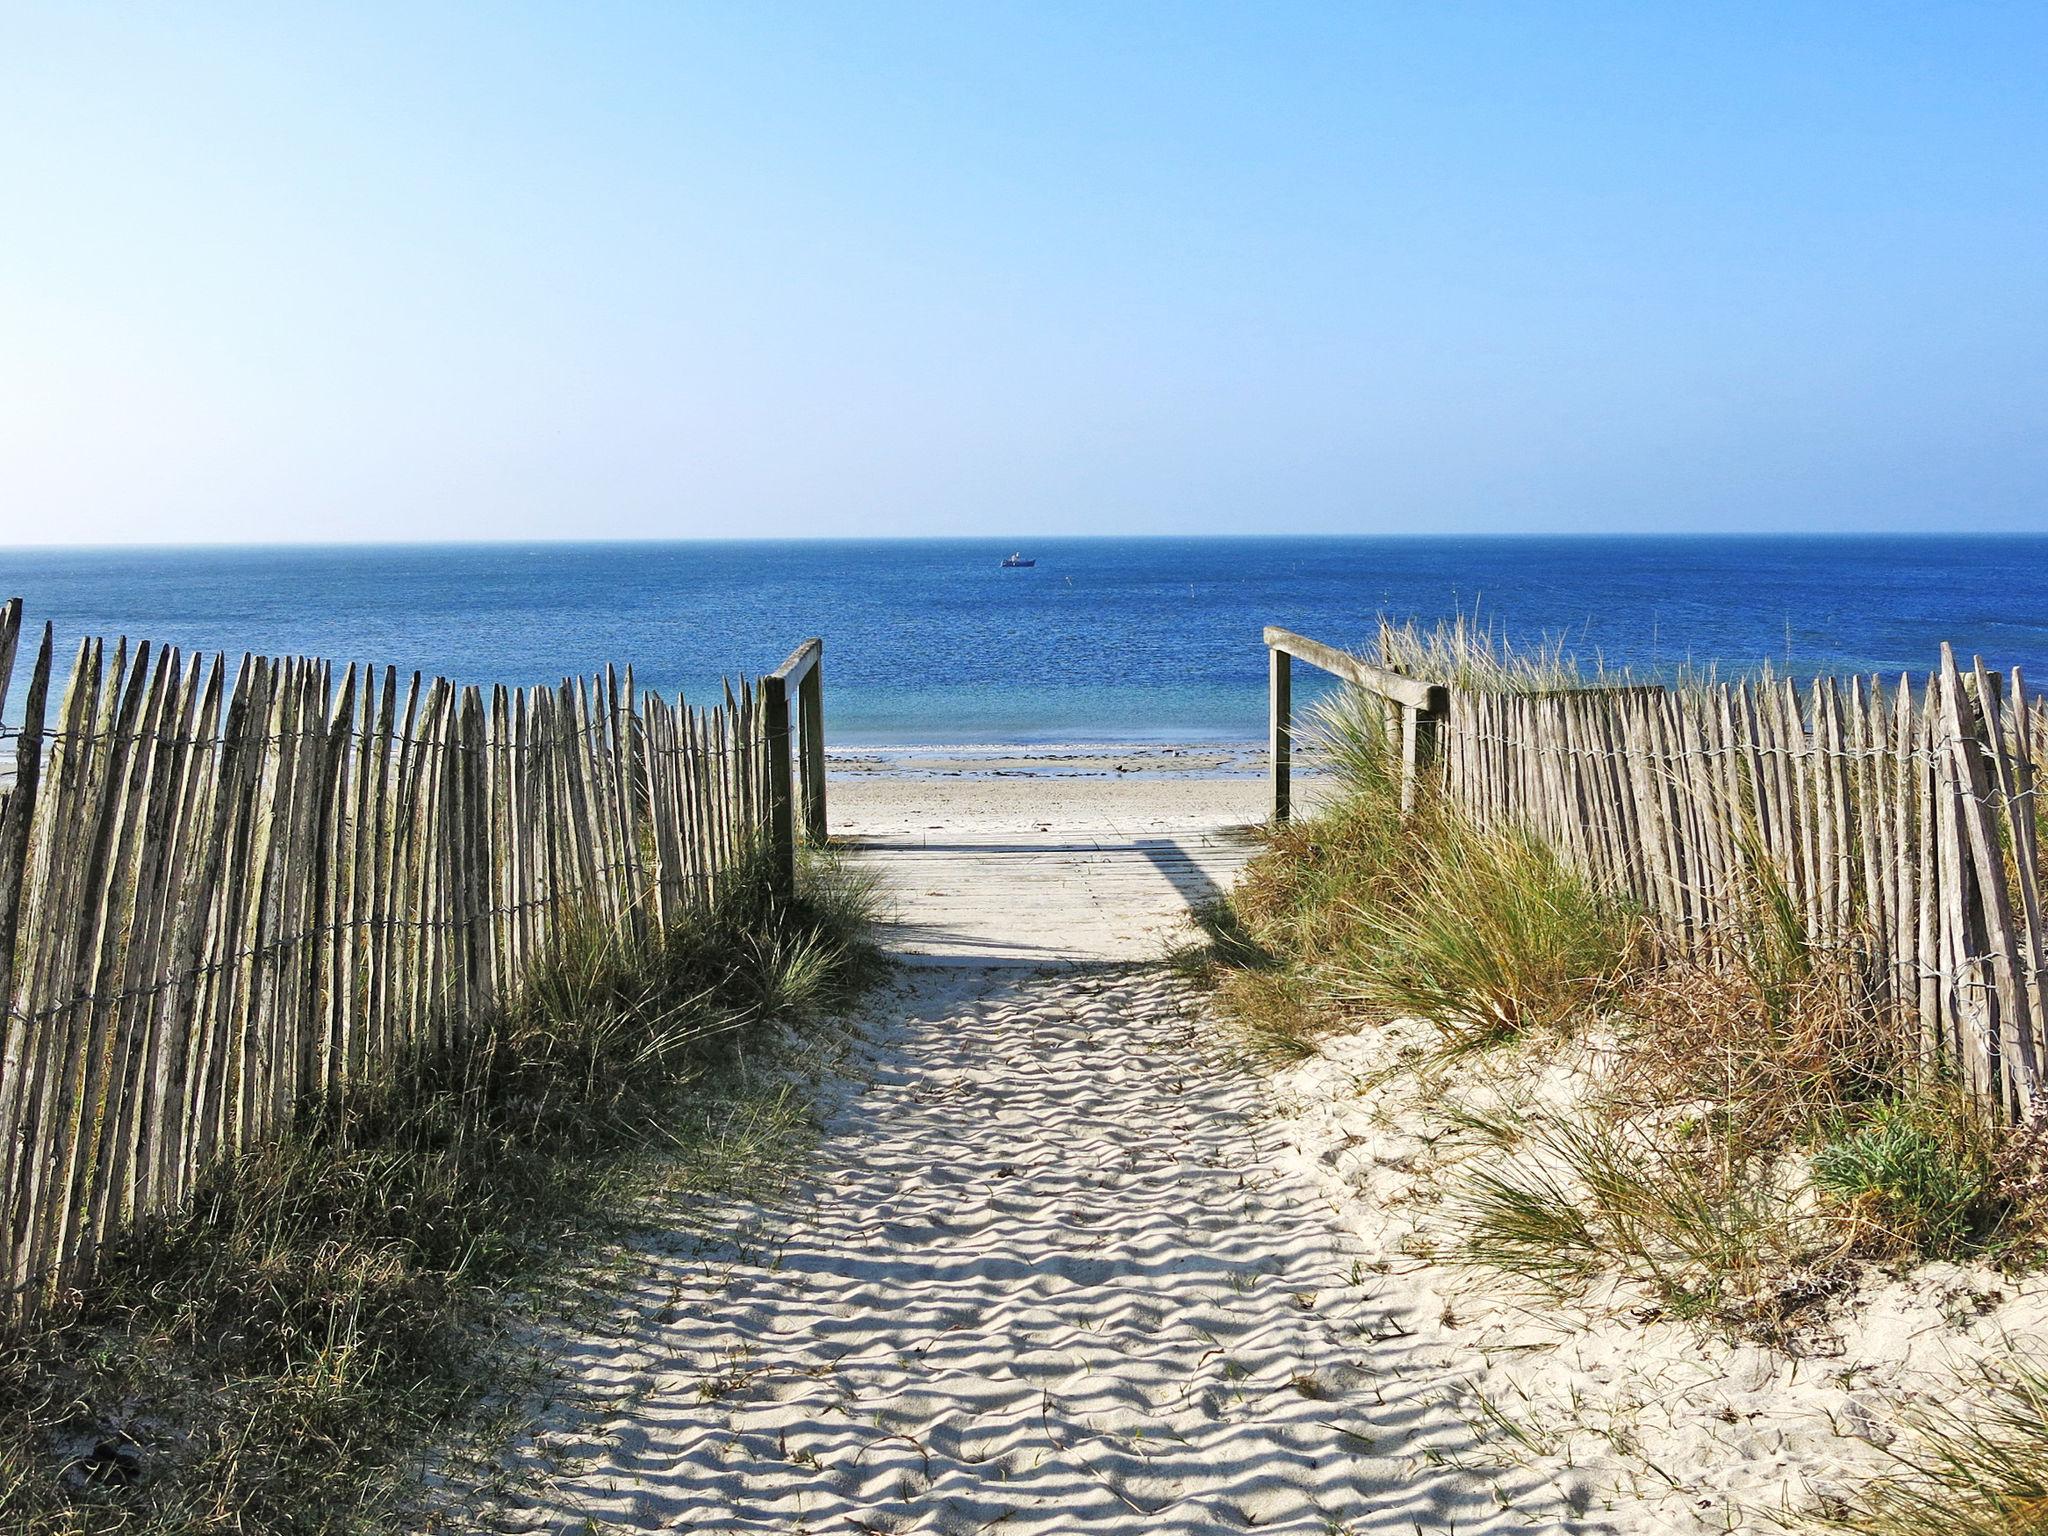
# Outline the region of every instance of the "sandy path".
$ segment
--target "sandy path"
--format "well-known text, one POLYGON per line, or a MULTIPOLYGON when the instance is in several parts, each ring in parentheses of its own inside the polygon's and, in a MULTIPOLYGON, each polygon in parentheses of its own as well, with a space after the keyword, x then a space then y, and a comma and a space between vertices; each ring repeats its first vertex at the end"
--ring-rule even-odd
POLYGON ((1081 832, 933 834, 928 838, 867 838, 851 846, 884 877, 890 904, 880 939, 907 963, 923 965, 1015 965, 1020 963, 1126 961, 1156 958, 1188 936, 1187 913, 1224 893, 1254 849, 1247 832, 1228 830, 1171 831, 1133 837, 1081 832))
POLYGON ((557 1467, 546 1495, 491 1522, 496 1529, 580 1531, 1387 1532, 1573 1529, 1561 1489, 1524 1472, 1493 1474, 1470 1463, 1476 1437, 1449 1406, 1445 1364, 1424 1343, 1430 1323, 1380 1298, 1381 1276, 1353 1269, 1307 1181, 1285 1171, 1254 1082, 1210 1055, 1193 1000, 1162 970, 907 972, 876 1012, 860 1075, 833 1110, 803 1194, 779 1207, 730 1213, 746 1240, 654 1247, 617 1331, 589 1338, 569 1364, 612 1408, 568 1414, 525 1450, 529 1467, 557 1467))
MULTIPOLYGON (((636 1277, 611 1325, 560 1346, 574 1390, 514 1452, 525 1489, 484 1522, 500 1530, 774 1532, 1420 1533, 1575 1529, 1588 1496, 1574 1474, 1492 1469, 1455 1404, 1470 1359, 1438 1350, 1436 1321, 1344 1243, 1312 1178, 1299 1170, 1254 1074, 1222 1059, 1198 999, 1157 964, 947 965, 928 952, 869 1005, 853 1055, 825 1094, 822 1137, 800 1187, 783 1201, 703 1213, 696 1230, 739 1239, 670 1234, 630 1255, 636 1277)), ((1142 796, 1134 784, 1075 801, 1072 784, 879 784, 835 801, 835 826, 898 848, 876 856, 913 910, 921 899, 912 818, 1038 841, 1049 819, 1060 842, 1200 844, 1254 813, 1260 786, 1195 779, 1142 796)), ((1104 886, 1082 875, 1027 893, 1024 860, 983 865, 977 896, 950 913, 986 940, 1030 907, 1035 940, 1069 958, 1101 952, 1104 886)), ((1158 920, 1185 913, 1185 891, 1163 879, 1124 884, 1126 942, 1156 955, 1158 920)))

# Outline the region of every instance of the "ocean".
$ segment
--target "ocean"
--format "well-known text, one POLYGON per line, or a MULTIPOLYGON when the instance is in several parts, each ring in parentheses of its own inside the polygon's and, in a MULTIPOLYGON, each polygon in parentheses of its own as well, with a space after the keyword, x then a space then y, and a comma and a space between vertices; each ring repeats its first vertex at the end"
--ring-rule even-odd
POLYGON ((2048 536, 1998 538, 1237 538, 777 541, 429 546, 0 550, 0 596, 22 595, 32 620, 53 619, 65 646, 82 634, 125 634, 203 651, 290 653, 400 665, 465 681, 527 684, 631 662, 642 685, 695 697, 724 676, 771 670, 801 637, 825 637, 828 740, 841 745, 1250 741, 1264 732, 1264 624, 1276 623, 1343 646, 1364 643, 1380 614, 1427 621, 1475 611, 1519 638, 1563 635, 1580 654, 1657 675, 1691 663, 1734 674, 1767 662, 1796 674, 1925 671, 1944 638, 2000 667, 2048 668, 2048 536), (1014 547, 1038 561, 1032 569, 999 568, 1014 547))

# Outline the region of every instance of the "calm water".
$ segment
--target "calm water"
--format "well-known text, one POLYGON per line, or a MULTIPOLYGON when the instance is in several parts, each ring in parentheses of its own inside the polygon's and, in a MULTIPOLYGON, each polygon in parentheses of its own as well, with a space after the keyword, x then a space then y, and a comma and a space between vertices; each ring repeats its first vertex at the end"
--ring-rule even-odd
POLYGON ((531 683, 611 662, 632 662, 643 685, 695 694, 724 674, 771 669, 798 638, 826 637, 829 736, 843 743, 1252 739, 1264 730, 1263 625, 1273 621, 1343 645, 1367 638, 1377 613, 1435 619, 1475 605, 1520 636, 1567 632, 1578 651, 1650 671, 1690 661, 1741 670, 1766 660, 1803 672, 1925 669, 1944 637, 1998 665, 2048 670, 2048 537, 1986 539, 1116 539, 1027 542, 1035 570, 998 569, 1011 544, 981 540, 103 551, 0 551, 0 596, 19 594, 69 642, 83 633, 124 633, 198 649, 309 654, 401 664, 469 681, 531 683))

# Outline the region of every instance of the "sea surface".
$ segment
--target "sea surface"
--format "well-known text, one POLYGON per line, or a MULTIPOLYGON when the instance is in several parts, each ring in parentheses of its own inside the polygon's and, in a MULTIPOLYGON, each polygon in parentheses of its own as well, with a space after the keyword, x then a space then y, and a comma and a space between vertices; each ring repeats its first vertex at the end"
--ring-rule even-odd
POLYGON ((527 684, 631 662, 641 686, 705 697, 721 676, 768 671, 805 635, 825 637, 828 740, 847 745, 1253 740, 1264 731, 1266 672, 1261 627, 1274 622, 1342 646, 1366 643, 1380 614, 1431 621, 1474 612, 1523 640, 1563 635, 1581 655, 1655 674, 1711 664, 1727 675, 1768 663, 1796 674, 1925 671, 1945 639, 1995 665, 2048 673, 2048 536, 1992 538, 1231 538, 713 542, 0 551, 0 596, 22 595, 33 620, 55 620, 63 656, 82 634, 127 635, 204 651, 315 655, 439 673, 464 681, 527 684), (999 561, 1020 545, 1037 566, 1005 571, 999 561))

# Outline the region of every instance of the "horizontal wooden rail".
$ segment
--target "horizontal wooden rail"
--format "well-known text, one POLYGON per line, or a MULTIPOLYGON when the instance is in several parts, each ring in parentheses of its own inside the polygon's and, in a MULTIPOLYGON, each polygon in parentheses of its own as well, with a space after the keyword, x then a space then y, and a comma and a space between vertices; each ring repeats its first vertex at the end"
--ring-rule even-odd
POLYGON ((1349 653, 1277 626, 1266 626, 1262 637, 1269 652, 1269 740, 1274 822, 1286 822, 1291 814, 1292 705, 1292 660, 1299 659, 1388 701, 1389 727, 1400 735, 1402 756, 1402 806, 1412 810, 1421 767, 1433 756, 1437 732, 1447 713, 1447 689, 1369 664, 1349 653))
POLYGON ((787 686, 800 683, 818 669, 822 659, 823 641, 818 637, 812 637, 800 643, 770 676, 782 679, 787 686))
POLYGON ((1421 710, 1441 709, 1445 690, 1402 674, 1376 667, 1349 653, 1274 625, 1264 629, 1264 643, 1270 650, 1292 656, 1407 707, 1421 710))

